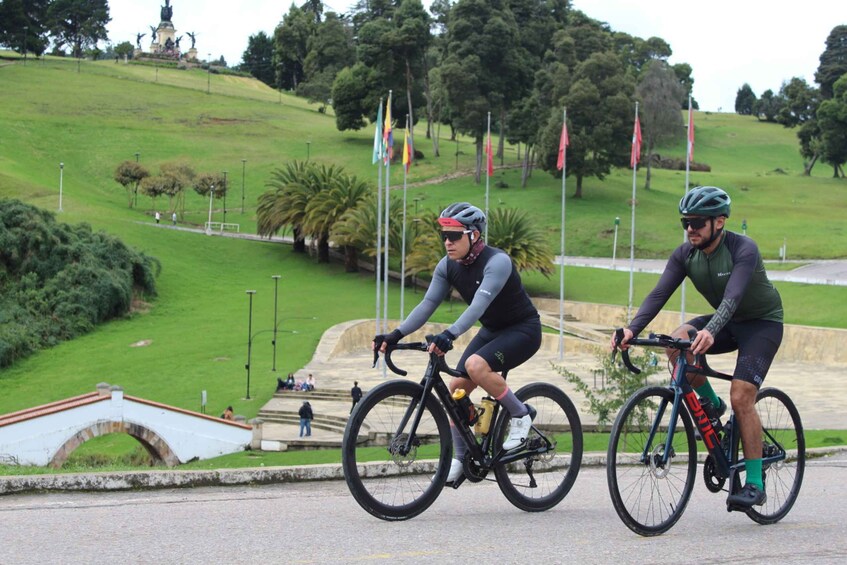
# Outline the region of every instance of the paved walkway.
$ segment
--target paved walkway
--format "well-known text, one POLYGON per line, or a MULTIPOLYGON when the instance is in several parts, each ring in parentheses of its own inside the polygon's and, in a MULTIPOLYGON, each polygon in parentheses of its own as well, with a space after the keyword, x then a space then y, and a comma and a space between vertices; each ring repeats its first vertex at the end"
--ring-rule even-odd
MULTIPOLYGON (((365 392, 388 379, 401 378, 419 381, 427 356, 416 352, 398 352, 393 358, 398 367, 408 370, 409 376, 401 377, 371 366, 372 357, 366 337, 356 336, 356 321, 334 327, 327 331, 311 362, 295 374, 300 379, 311 373, 316 377, 318 389, 333 389, 346 396, 356 379, 365 392)), ((765 385, 782 389, 793 399, 799 410, 805 429, 847 429, 847 367, 843 365, 816 365, 794 362, 778 362, 770 369, 765 385)), ((564 361, 560 361, 557 350, 558 336, 547 335, 544 346, 534 357, 508 376, 513 390, 531 382, 542 381, 552 383, 564 390, 577 406, 583 424, 596 424, 596 417, 588 412, 585 397, 555 368, 564 367, 590 385, 602 386, 602 382, 592 372, 599 366, 593 350, 594 345, 566 336, 564 361)), ((351 404, 345 400, 327 401, 316 399, 311 402, 316 416, 324 415, 347 418, 351 404)), ((298 439, 298 425, 265 424, 264 438, 284 442, 298 439)), ((296 412, 303 398, 285 397, 283 392, 282 398, 274 397, 263 408, 296 412)), ((313 438, 316 444, 339 445, 342 433, 313 428, 313 438)), ((710 364, 717 370, 732 372, 735 360, 733 355, 710 357, 710 364)), ((728 382, 717 381, 714 385, 720 395, 728 399, 728 382)), ((454 363, 458 360, 458 352, 448 353, 448 361, 454 363)), ((472 396, 475 401, 482 397, 476 391, 472 396)))

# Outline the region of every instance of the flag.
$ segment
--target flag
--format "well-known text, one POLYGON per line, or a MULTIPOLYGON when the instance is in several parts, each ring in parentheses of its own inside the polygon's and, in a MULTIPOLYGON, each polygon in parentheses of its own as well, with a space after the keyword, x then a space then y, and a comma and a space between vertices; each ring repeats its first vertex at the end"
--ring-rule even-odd
POLYGON ((487 158, 487 173, 489 177, 493 175, 494 170, 493 163, 492 147, 490 130, 489 128, 486 148, 487 158))
POLYGON ((693 163, 694 136, 693 112, 692 111, 690 98, 689 97, 688 120, 688 160, 693 163))
POLYGON ((569 145, 569 138, 566 125, 566 122, 563 122, 563 126, 561 134, 559 147, 558 151, 557 168, 559 170, 563 170, 565 163, 565 153, 566 149, 569 145))
POLYGON ((384 126, 383 127, 383 146, 385 162, 389 163, 393 156, 393 134, 391 124, 391 95, 390 92, 386 105, 384 126))
POLYGON ((642 141, 640 122, 637 115, 636 116, 632 140, 631 161, 631 168, 635 168, 637 163, 640 162, 640 157, 642 141))
POLYGON ((409 130, 406 128, 404 136, 404 143, 402 159, 403 164, 405 168, 406 173, 408 173, 411 164, 413 160, 413 146, 412 141, 409 130))
POLYGON ((383 117, 381 100, 380 103, 377 118, 376 117, 374 140, 372 164, 376 164, 383 155, 382 134, 382 125, 383 117))

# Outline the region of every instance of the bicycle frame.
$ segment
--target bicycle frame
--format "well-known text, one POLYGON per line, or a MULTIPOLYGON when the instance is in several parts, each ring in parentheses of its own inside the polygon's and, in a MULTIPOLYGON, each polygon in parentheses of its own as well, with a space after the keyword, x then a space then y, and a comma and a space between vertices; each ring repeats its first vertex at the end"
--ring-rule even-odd
MULTIPOLYGON (((523 450, 517 453, 508 453, 501 451, 492 454, 494 436, 493 431, 500 407, 499 402, 495 402, 489 432, 483 436, 481 444, 477 439, 470 426, 465 423, 458 404, 452 397, 446 384, 441 377, 442 371, 454 377, 468 377, 465 373, 454 370, 447 366, 443 357, 429 352, 430 358, 420 383, 423 388, 421 397, 412 401, 398 424, 395 434, 399 435, 412 418, 412 422, 405 443, 401 448, 403 456, 413 449, 413 442, 422 417, 427 396, 434 391, 466 445, 473 461, 477 462, 483 470, 488 470, 499 464, 506 464, 527 458, 534 451, 523 450)), ((426 351, 427 343, 409 343, 396 345, 394 350, 400 349, 426 351)), ((406 377, 407 372, 398 368, 391 362, 389 349, 385 356, 385 362, 393 372, 406 377)), ((546 449, 550 449, 552 444, 540 431, 539 435, 546 441, 546 449)), ((541 452, 543 448, 535 451, 541 452)))
MULTIPOLYGON (((685 353, 690 346, 690 341, 651 334, 648 339, 633 339, 628 342, 632 345, 644 345, 658 347, 669 347, 679 351, 669 387, 674 393, 671 409, 670 423, 660 463, 667 464, 672 452, 673 437, 679 418, 680 405, 684 402, 685 407, 694 424, 699 430, 702 440, 714 462, 716 476, 721 479, 729 479, 729 490, 734 493, 739 471, 744 468, 745 460, 736 458, 740 436, 734 413, 730 415, 725 428, 729 428, 728 441, 723 445, 718 433, 699 401, 699 396, 688 381, 687 375, 698 375, 732 381, 733 376, 716 371, 708 366, 704 355, 696 355, 693 363, 689 363, 685 353)), ((663 402, 653 423, 644 449, 641 455, 641 462, 646 463, 652 450, 653 440, 658 431, 658 424, 668 406, 663 402)), ((763 468, 786 458, 786 450, 764 426, 763 431, 778 449, 776 453, 762 458, 763 468)), ((627 351, 623 350, 622 359, 631 372, 640 373, 640 370, 631 363, 627 351)))

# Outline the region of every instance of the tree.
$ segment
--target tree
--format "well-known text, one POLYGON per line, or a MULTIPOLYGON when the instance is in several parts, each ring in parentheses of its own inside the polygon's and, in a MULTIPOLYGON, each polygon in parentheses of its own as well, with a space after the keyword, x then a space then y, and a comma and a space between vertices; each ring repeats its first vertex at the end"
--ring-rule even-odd
POLYGON ((191 186, 196 176, 194 169, 186 161, 174 161, 161 164, 160 169, 161 173, 168 181, 165 192, 169 198, 169 212, 175 212, 180 206, 184 215, 184 187, 191 186))
POLYGON ((844 177, 843 165, 847 160, 847 72, 833 84, 832 98, 821 103, 817 113, 817 120, 819 124, 823 149, 822 154, 822 159, 833 166, 834 178, 844 177))
POLYGON ((820 103, 820 93, 817 89, 807 84, 804 78, 794 77, 787 82, 783 83, 778 96, 785 100, 777 116, 777 122, 787 127, 794 127, 814 119, 818 107, 820 103))
POLYGON ((20 53, 26 51, 40 56, 45 50, 48 43, 46 21, 46 16, 49 0, 1 0, 0 5, 0 45, 8 45, 20 53))
POLYGON ((775 122, 778 115, 784 105, 784 100, 779 96, 774 94, 772 90, 768 88, 754 105, 753 111, 759 121, 775 122))
POLYGON ((274 34, 274 65, 276 72, 276 83, 279 88, 294 90, 302 80, 304 75, 304 64, 308 51, 307 46, 308 40, 314 32, 315 24, 314 17, 302 9, 292 5, 288 13, 284 16, 282 22, 276 28, 274 34))
POLYGON ((65 45, 71 46, 73 57, 81 58, 85 49, 96 44, 99 40, 108 40, 106 25, 111 21, 107 0, 53 0, 47 11, 47 20, 49 24, 50 32, 53 36, 58 47, 65 45))
POLYGON ((332 87, 337 75, 340 70, 355 63, 355 51, 350 30, 335 12, 328 12, 324 21, 318 26, 315 34, 308 39, 308 52, 304 64, 304 80, 298 86, 297 91, 298 95, 306 97, 309 101, 320 103, 322 112, 332 99, 332 87))
POLYGON ((757 97, 748 83, 744 83, 741 88, 738 89, 735 102, 735 112, 740 115, 752 115, 755 106, 757 102, 757 97))
POLYGON ((847 25, 838 25, 832 29, 826 41, 826 48, 819 58, 820 64, 815 74, 815 80, 820 86, 821 95, 823 99, 833 98, 833 86, 838 79, 847 72, 847 25))
POLYGON ((634 104, 630 97, 634 90, 633 78, 623 66, 618 56, 610 52, 592 54, 588 59, 577 65, 572 86, 559 105, 551 111, 540 145, 542 168, 557 174, 556 166, 561 127, 561 107, 567 107, 568 112, 570 145, 568 151, 568 172, 576 177, 575 198, 582 198, 583 179, 587 176, 594 176, 602 180, 611 170, 612 166, 627 166, 629 160, 634 104))
POLYGON ((548 277, 553 271, 553 263, 554 255, 548 244, 546 235, 538 223, 531 218, 527 212, 514 208, 492 208, 489 213, 488 221, 489 227, 488 237, 491 245, 501 249, 509 255, 518 271, 536 271, 548 277))
MULTIPOLYGON (((332 226, 331 231, 332 239, 347 249, 351 247, 368 257, 375 259, 378 252, 384 251, 382 240, 377 248, 377 227, 379 223, 384 222, 384 218, 377 219, 377 199, 374 191, 362 198, 355 207, 347 209, 332 226)), ((399 195, 392 193, 389 208, 389 248, 391 252, 399 252, 401 247, 402 229, 402 201, 399 195)), ((415 247, 414 239, 409 238, 411 252, 407 257, 407 267, 406 271, 408 275, 415 274, 410 270, 409 262, 415 247)), ((378 278, 382 273, 375 273, 378 278)), ((409 221, 409 226, 412 227, 413 223, 409 221)))
POLYGON ((273 40, 261 30, 258 34, 250 36, 248 40, 248 45, 242 56, 242 69, 248 72, 257 79, 270 86, 275 85, 275 76, 273 64, 273 40))
POLYGON ((127 160, 118 165, 114 174, 115 181, 122 185, 126 191, 128 199, 128 206, 132 209, 134 198, 137 194, 141 181, 150 175, 149 171, 143 166, 133 161, 127 160))
POLYGON ((641 123, 646 153, 647 169, 645 183, 645 188, 650 189, 652 166, 652 157, 654 148, 663 142, 682 137, 683 125, 680 100, 685 94, 673 71, 666 62, 659 60, 653 60, 648 65, 643 76, 636 89, 636 95, 641 101, 641 123))
POLYGON ((114 52, 118 57, 131 59, 134 53, 134 46, 128 41, 124 41, 114 47, 114 52))

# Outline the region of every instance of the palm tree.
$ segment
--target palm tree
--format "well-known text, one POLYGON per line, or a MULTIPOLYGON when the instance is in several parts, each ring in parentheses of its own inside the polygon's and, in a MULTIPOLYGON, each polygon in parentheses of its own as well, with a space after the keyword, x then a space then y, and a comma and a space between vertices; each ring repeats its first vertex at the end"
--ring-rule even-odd
POLYGON ((304 182, 313 163, 293 161, 288 163, 284 168, 273 170, 272 178, 267 185, 271 188, 258 198, 257 213, 257 233, 261 236, 270 236, 277 233, 286 226, 290 226, 293 232, 295 252, 305 252, 305 239, 301 225, 308 197, 304 193, 304 182))
MULTIPOLYGON (((378 252, 381 253, 384 249, 382 241, 377 252, 377 202, 375 194, 372 193, 362 199, 356 207, 346 210, 332 228, 332 239, 340 245, 352 247, 367 256, 375 259, 378 252)), ((402 233, 402 199, 398 196, 392 195, 389 212, 390 218, 389 249, 396 252, 400 250, 402 233)), ((380 222, 385 221, 381 217, 380 222)))
MULTIPOLYGON (((306 232, 319 234, 320 240, 328 242, 332 228, 343 216, 346 212, 357 207, 359 203, 365 200, 371 188, 367 183, 343 172, 339 168, 331 171, 334 175, 330 180, 329 187, 314 195, 307 204, 303 223, 303 227, 306 232)), ((344 244, 345 260, 345 268, 347 272, 357 272, 358 266, 357 249, 355 245, 344 244)), ((326 259, 328 262, 328 248, 326 259)))
POLYGON ((438 222, 438 212, 427 211, 420 214, 420 221, 412 223, 407 237, 411 243, 410 248, 411 250, 406 259, 406 271, 408 276, 413 276, 423 272, 432 272, 439 261, 445 254, 443 243, 440 239, 440 228, 438 222))
POLYGON ((495 208, 490 211, 488 219, 489 229, 489 242, 492 246, 500 248, 510 256, 518 271, 535 270, 546 276, 550 276, 553 272, 553 263, 554 255, 549 246, 542 231, 537 227, 537 223, 530 220, 526 212, 512 208, 495 208))

